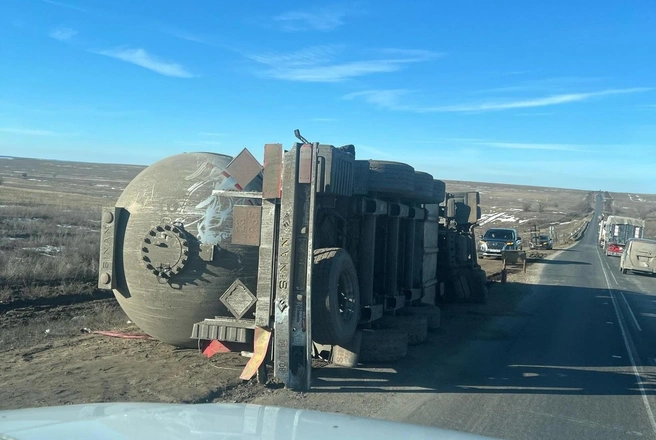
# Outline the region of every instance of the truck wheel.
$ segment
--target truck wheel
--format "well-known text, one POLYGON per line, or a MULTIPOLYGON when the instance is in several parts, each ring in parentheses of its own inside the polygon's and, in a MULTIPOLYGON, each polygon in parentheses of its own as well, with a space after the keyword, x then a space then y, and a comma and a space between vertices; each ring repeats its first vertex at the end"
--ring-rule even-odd
POLYGON ((406 331, 408 335, 408 345, 417 345, 425 341, 427 337, 428 325, 428 320, 426 316, 385 316, 374 322, 374 324, 384 329, 396 329, 406 331))
POLYGON ((362 337, 359 358, 360 362, 379 363, 396 361, 406 356, 408 345, 408 336, 407 332, 396 329, 364 329, 362 332, 362 337))
POLYGON ((312 283, 312 338, 316 343, 334 345, 346 345, 353 337, 360 318, 360 295, 356 269, 350 256, 347 251, 341 248, 323 248, 314 251, 314 273, 312 283))
POLYGON ((433 187, 434 195, 435 199, 433 203, 443 203, 446 197, 446 185, 444 181, 439 180, 435 179, 433 183, 433 187))
POLYGON ((440 328, 441 315, 441 311, 439 307, 432 305, 423 305, 421 306, 414 306, 406 307, 400 310, 399 309, 399 314, 406 316, 425 316, 427 319, 427 326, 428 330, 435 330, 440 328))
POLYGON ((436 198, 434 189, 433 176, 428 173, 423 172, 419 171, 415 171, 414 176, 414 185, 413 198, 422 203, 439 203, 434 201, 436 198))
POLYGON ((369 160, 368 185, 368 190, 374 192, 380 192, 403 195, 410 195, 414 190, 414 168, 407 164, 396 162, 369 160))

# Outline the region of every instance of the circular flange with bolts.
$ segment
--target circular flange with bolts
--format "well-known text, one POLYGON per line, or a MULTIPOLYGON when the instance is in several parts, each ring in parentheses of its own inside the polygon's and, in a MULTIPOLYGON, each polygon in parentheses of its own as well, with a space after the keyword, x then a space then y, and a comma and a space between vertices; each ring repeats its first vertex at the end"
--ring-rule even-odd
POLYGON ((168 278, 181 272, 185 266, 188 260, 189 251, 187 238, 184 231, 177 226, 169 224, 161 224, 151 229, 143 239, 141 256, 146 268, 158 277, 168 278))

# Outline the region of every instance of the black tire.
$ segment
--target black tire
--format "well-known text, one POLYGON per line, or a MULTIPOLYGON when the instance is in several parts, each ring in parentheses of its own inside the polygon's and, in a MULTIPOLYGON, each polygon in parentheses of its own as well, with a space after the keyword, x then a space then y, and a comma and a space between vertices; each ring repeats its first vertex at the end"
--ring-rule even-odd
POLYGON ((406 331, 395 329, 363 329, 359 358, 360 362, 367 363, 373 363, 392 362, 400 359, 406 356, 408 347, 408 335, 406 331))
POLYGON ((486 273, 482 270, 475 270, 477 271, 470 272, 467 277, 467 281, 469 285, 469 289, 470 293, 469 301, 476 303, 485 304, 487 300, 488 293, 486 273))
POLYGON ((385 316, 374 322, 375 326, 385 329, 395 329, 407 332, 409 345, 416 345, 420 344, 426 340, 428 331, 428 320, 426 316, 385 316))
POLYGON ((426 305, 406 307, 398 311, 400 315, 409 316, 425 316, 427 319, 427 326, 428 330, 436 330, 440 328, 441 316, 441 311, 439 307, 432 305, 426 305))
POLYGON ((419 171, 415 171, 414 178, 414 185, 413 198, 421 203, 435 203, 435 196, 433 180, 433 176, 428 173, 423 172, 419 171))
POLYGON ((628 270, 626 269, 621 269, 621 273, 624 274, 628 274, 628 270))
POLYGON ((414 190, 414 168, 406 164, 395 162, 369 160, 368 185, 368 191, 387 193, 398 195, 410 195, 414 190))
POLYGON ((444 181, 439 180, 435 179, 433 183, 434 189, 434 195, 435 199, 433 203, 437 203, 438 204, 444 202, 444 201, 446 197, 446 185, 444 181))
POLYGON ((344 345, 351 341, 355 333, 360 317, 360 297, 357 273, 352 260, 347 251, 341 248, 323 248, 314 251, 314 273, 312 283, 312 338, 315 343, 330 345, 344 345))

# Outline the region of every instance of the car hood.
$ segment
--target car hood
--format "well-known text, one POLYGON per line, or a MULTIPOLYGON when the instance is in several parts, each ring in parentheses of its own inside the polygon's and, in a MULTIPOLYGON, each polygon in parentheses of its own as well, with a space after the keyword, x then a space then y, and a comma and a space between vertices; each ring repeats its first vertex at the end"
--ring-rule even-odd
POLYGON ((0 438, 21 440, 44 439, 109 439, 113 440, 142 439, 250 439, 343 440, 369 438, 384 439, 444 439, 463 440, 488 438, 460 432, 387 421, 305 410, 245 404, 168 404, 146 403, 105 403, 99 404, 73 405, 4 411, 0 411, 0 438))

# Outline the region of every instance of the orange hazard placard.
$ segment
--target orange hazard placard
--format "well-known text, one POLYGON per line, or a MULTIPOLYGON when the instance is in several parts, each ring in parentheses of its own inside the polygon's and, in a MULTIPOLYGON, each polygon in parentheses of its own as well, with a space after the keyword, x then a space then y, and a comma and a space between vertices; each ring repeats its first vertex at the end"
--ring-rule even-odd
POLYGON ((272 331, 256 326, 254 334, 254 353, 244 368, 240 376, 240 379, 245 380, 250 380, 255 374, 264 361, 267 353, 272 331))

